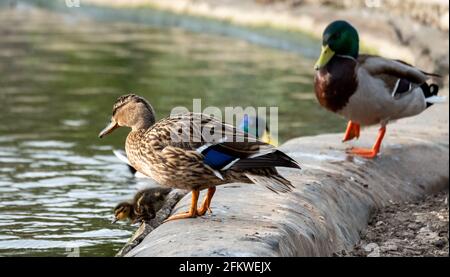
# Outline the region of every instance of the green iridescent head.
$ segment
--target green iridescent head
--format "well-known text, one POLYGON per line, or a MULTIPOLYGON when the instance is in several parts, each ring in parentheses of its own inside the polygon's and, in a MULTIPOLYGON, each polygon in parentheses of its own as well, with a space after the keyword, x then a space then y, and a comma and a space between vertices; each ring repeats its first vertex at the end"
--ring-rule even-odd
POLYGON ((323 34, 322 48, 322 52, 317 62, 316 61, 315 69, 317 70, 325 66, 331 59, 335 55, 350 56, 356 59, 359 53, 359 38, 357 30, 350 24, 345 21, 339 20, 333 22, 326 27, 323 34))

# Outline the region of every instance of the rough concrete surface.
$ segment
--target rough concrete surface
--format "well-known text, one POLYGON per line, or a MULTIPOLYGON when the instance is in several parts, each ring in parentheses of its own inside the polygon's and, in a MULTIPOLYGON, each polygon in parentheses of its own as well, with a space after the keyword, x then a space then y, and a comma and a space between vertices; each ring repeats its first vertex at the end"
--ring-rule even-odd
POLYGON ((338 256, 348 256, 377 257, 381 256, 394 257, 415 257, 420 256, 437 257, 449 257, 449 220, 448 189, 435 194, 431 195, 420 201, 402 202, 393 202, 388 206, 381 209, 370 219, 368 228, 361 233, 361 240, 352 250, 348 252, 344 250, 333 255, 338 256))

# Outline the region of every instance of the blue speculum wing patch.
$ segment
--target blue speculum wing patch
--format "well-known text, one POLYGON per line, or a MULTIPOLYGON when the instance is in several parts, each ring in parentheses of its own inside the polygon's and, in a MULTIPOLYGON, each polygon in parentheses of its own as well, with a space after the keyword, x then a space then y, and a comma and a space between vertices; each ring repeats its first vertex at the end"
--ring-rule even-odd
POLYGON ((236 157, 224 153, 217 150, 212 147, 206 149, 201 153, 203 154, 205 158, 204 158, 203 162, 209 166, 214 169, 220 169, 224 167, 236 159, 236 157))

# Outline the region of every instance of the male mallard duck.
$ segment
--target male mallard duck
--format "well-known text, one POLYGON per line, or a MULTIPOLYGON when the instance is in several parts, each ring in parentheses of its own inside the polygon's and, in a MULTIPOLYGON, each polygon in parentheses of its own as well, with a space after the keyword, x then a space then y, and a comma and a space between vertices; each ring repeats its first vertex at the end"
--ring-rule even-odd
POLYGON ((269 128, 264 119, 260 117, 256 116, 257 117, 249 116, 248 114, 244 114, 243 118, 239 126, 239 129, 253 136, 266 143, 276 146, 278 146, 278 141, 271 136, 269 128))
POLYGON ((251 137, 233 126, 222 122, 211 116, 198 113, 188 113, 166 118, 156 123, 154 111, 151 105, 143 98, 133 94, 119 97, 113 107, 113 112, 110 124, 100 132, 99 137, 107 135, 120 126, 130 127, 131 130, 127 137, 125 146, 128 159, 136 170, 152 178, 163 186, 192 190, 192 202, 189 212, 169 217, 168 220, 194 217, 204 215, 209 208, 216 186, 233 182, 254 183, 261 184, 275 192, 286 192, 291 191, 292 184, 278 173, 275 167, 283 167, 300 168, 296 161, 272 146, 251 137), (199 192, 204 189, 209 189, 200 209, 197 209, 199 192))
POLYGON ((382 140, 386 131, 386 126, 389 121, 419 114, 434 103, 442 102, 443 98, 436 96, 439 88, 434 84, 429 85, 426 81, 432 76, 439 75, 424 72, 404 62, 397 60, 392 60, 372 55, 359 55, 359 39, 357 30, 346 21, 335 21, 326 27, 323 34, 322 52, 315 66, 316 71, 315 80, 315 93, 320 104, 327 109, 343 116, 350 120, 343 140, 344 142, 359 137, 361 125, 365 126, 381 124, 378 137, 372 149, 365 149, 353 148, 348 152, 368 158, 374 158, 379 152, 382 140))
POLYGON ((154 218, 158 210, 160 210, 164 203, 167 196, 171 190, 170 188, 165 188, 158 187, 154 188, 150 188, 139 191, 136 193, 132 201, 121 202, 115 207, 114 211, 115 219, 113 220, 113 224, 119 220, 123 220, 130 219, 133 224, 139 221, 148 221, 154 218))

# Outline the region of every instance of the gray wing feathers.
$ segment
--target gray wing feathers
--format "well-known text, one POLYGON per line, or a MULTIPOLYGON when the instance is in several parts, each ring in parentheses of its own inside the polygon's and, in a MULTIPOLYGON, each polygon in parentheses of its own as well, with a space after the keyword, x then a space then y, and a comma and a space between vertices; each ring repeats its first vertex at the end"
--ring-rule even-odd
POLYGON ((425 82, 431 77, 426 73, 414 67, 402 62, 388 59, 376 56, 369 56, 362 60, 360 66, 367 70, 371 75, 391 75, 394 77, 407 79, 412 82, 420 85, 425 82))

